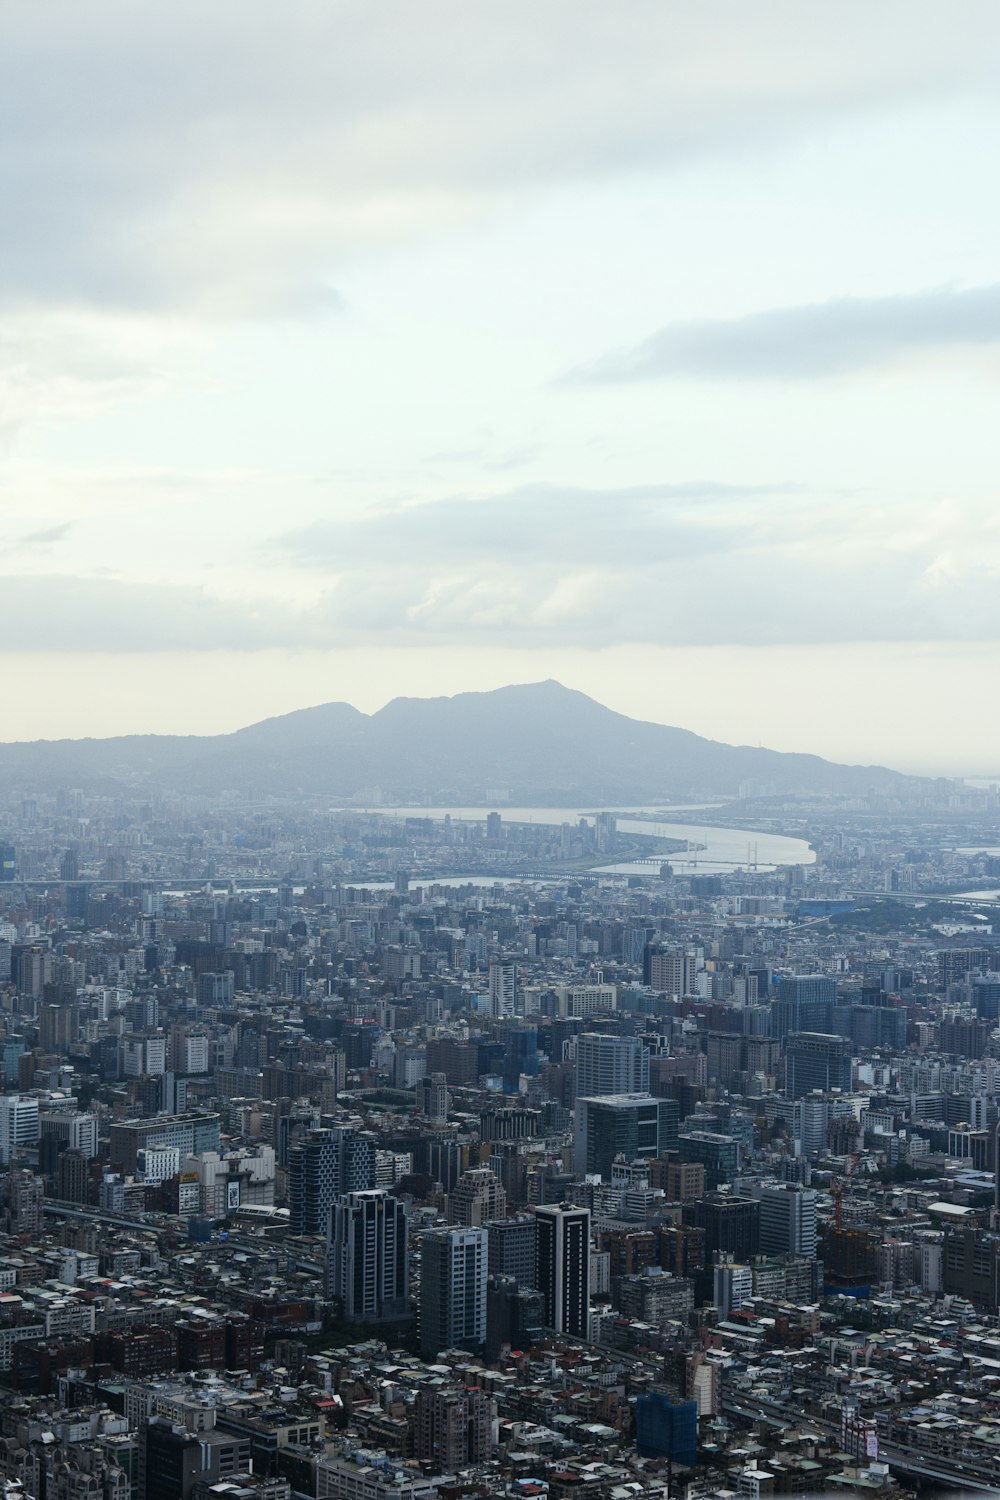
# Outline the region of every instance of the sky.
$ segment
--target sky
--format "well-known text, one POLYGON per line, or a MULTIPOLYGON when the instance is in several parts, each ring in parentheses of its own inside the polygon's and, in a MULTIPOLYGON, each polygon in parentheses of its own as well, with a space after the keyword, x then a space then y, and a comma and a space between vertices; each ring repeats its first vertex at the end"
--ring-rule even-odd
POLYGON ((142 7, 131 0, 12 0, 0 23, 0 739, 223 730, 335 698, 371 712, 396 695, 445 694, 555 677, 620 711, 726 740, 944 774, 1000 775, 1000 442, 1000 194, 1000 14, 993 0, 622 0, 506 0, 499 6, 456 0, 201 0, 142 7))

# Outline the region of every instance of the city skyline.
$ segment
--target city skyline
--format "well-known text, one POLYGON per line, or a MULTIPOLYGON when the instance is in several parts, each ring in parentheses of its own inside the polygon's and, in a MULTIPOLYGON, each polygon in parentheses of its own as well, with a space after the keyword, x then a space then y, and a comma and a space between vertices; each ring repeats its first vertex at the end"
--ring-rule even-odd
POLYGON ((369 712, 400 694, 439 695, 554 677, 621 712, 722 739, 936 774, 992 775, 1000 712, 983 691, 1000 639, 993 413, 1000 325, 997 208, 982 179, 1000 130, 995 87, 1000 26, 985 3, 804 6, 769 0, 752 10, 638 2, 623 16, 596 4, 473 10, 451 3, 215 8, 179 4, 154 16, 102 0, 92 7, 9 8, 0 21, 5 130, 0 172, 8 223, 0 282, 0 594, 7 739, 146 732, 215 733, 306 705, 343 699, 369 712), (944 697, 976 706, 974 738, 922 707, 944 697))

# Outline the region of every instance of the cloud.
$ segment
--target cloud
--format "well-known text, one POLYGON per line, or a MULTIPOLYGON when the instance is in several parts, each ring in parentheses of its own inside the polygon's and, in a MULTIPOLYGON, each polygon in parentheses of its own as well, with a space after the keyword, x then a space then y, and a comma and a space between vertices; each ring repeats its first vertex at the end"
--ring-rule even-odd
POLYGON ((65 522, 24 534, 18 540, 17 545, 21 547, 37 547, 46 548, 64 539, 72 529, 73 522, 65 522))
POLYGON ((548 484, 525 485, 486 496, 456 495, 417 505, 395 506, 359 520, 319 522, 270 539, 266 545, 302 566, 331 572, 378 558, 383 564, 478 564, 488 571, 492 565, 513 561, 520 565, 543 561, 624 564, 657 558, 691 557, 724 551, 756 524, 754 511, 748 504, 800 493, 797 486, 785 484, 740 486, 700 482, 593 489, 548 484), (710 506, 725 508, 725 516, 707 517, 710 506), (735 521, 728 514, 733 505, 744 513, 735 521))
POLYGON ((631 530, 629 514, 618 507, 618 521, 629 545, 608 556, 607 533, 580 526, 574 549, 498 552, 494 557, 422 551, 343 555, 320 587, 292 608, 278 591, 217 596, 208 588, 49 574, 0 578, 0 638, 20 650, 132 652, 442 646, 606 648, 612 646, 822 645, 857 642, 1000 641, 1000 543, 982 515, 961 506, 929 528, 919 546, 898 546, 897 517, 876 513, 866 529, 858 520, 864 501, 851 508, 848 540, 836 540, 845 505, 840 500, 734 527, 708 527, 690 550, 645 547, 643 529, 631 530))
POLYGON ((293 646, 301 642, 302 629, 292 613, 274 606, 215 598, 199 588, 47 573, 33 576, 11 575, 0 578, 0 635, 8 649, 40 651, 106 651, 127 653, 164 650, 256 649, 276 645, 293 646))
POLYGON ((846 1, 834 7, 802 6, 798 0, 766 0, 745 9, 717 0, 691 5, 635 0, 627 17, 599 0, 513 0, 496 10, 455 1, 295 0, 279 9, 263 0, 177 0, 165 7, 136 6, 132 0, 53 0, 44 6, 7 6, 0 15, 0 185, 5 223, 1 283, 5 302, 196 312, 205 319, 309 313, 339 305, 338 272, 357 252, 413 239, 538 186, 683 163, 705 155, 797 141, 809 126, 894 101, 963 94, 987 84, 996 61, 991 0, 956 0, 946 11, 929 0, 846 1))
POLYGON ((769 310, 735 319, 677 321, 631 348, 607 355, 566 374, 562 384, 615 383, 671 378, 718 380, 790 380, 834 377, 951 349, 990 345, 1000 342, 1000 284, 966 290, 931 290, 915 294, 876 298, 840 298, 814 304, 769 310))

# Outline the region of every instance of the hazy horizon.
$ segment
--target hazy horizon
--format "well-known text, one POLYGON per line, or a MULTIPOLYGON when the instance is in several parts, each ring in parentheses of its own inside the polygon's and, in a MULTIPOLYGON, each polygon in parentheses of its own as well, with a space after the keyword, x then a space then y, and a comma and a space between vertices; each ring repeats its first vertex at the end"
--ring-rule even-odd
POLYGON ((454 0, 217 5, 54 2, 0 13, 0 181, 6 213, 0 272, 0 589, 5 741, 142 732, 213 733, 334 698, 371 710, 390 700, 555 678, 622 712, 719 739, 929 773, 992 776, 1000 762, 1000 706, 991 692, 1000 640, 996 411, 1000 356, 1000 208, 982 173, 1000 141, 1000 14, 985 0, 823 3, 638 0, 625 11, 591 0, 471 8, 454 0))
MULTIPOLYGON (((374 714, 397 698, 428 698, 451 697, 462 693, 494 690, 478 686, 456 689, 455 693, 394 693, 384 699, 375 694, 352 699, 336 695, 311 702, 297 702, 251 718, 241 717, 230 722, 223 717, 218 722, 218 727, 198 729, 178 729, 169 727, 106 729, 95 735, 38 735, 37 740, 96 738, 145 734, 210 736, 235 732, 266 719, 339 702, 347 703, 367 715, 374 714)), ((775 750, 816 754, 835 762, 884 765, 889 768, 919 775, 943 776, 1000 782, 1000 774, 983 769, 972 771, 916 763, 908 765, 880 761, 876 756, 858 757, 854 762, 802 744, 774 744, 733 735, 704 732, 704 737, 736 746, 749 745, 775 750)), ((692 725, 672 721, 647 711, 631 711, 599 698, 590 692, 589 697, 630 718, 682 729, 692 729, 692 725)), ((495 683, 495 688, 535 685, 525 681, 517 683, 495 683)), ((0 737, 0 744, 23 742, 0 737)), ((573 687, 572 683, 561 683, 566 687, 573 687)))

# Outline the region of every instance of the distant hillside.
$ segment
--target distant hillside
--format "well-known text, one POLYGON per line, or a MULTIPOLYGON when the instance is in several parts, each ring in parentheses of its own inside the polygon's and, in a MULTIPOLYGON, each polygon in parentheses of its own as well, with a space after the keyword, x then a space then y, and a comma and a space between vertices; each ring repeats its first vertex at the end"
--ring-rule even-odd
POLYGON ((804 791, 849 794, 896 790, 913 779, 884 768, 839 765, 814 756, 719 743, 681 729, 633 720, 555 682, 551 681, 447 698, 394 700, 370 717, 343 703, 332 703, 263 721, 231 734, 210 737, 144 736, 0 744, 0 777, 8 790, 31 791, 73 786, 95 791, 171 789, 188 793, 314 794, 340 798, 367 797, 377 787, 386 801, 481 802, 488 788, 504 788, 513 803, 623 802, 736 793, 741 783, 753 780, 781 792, 804 791))

